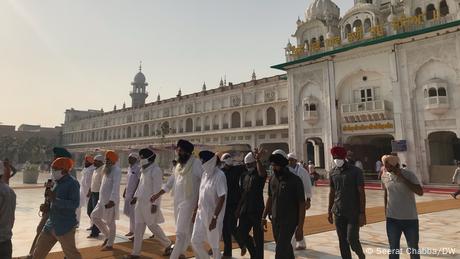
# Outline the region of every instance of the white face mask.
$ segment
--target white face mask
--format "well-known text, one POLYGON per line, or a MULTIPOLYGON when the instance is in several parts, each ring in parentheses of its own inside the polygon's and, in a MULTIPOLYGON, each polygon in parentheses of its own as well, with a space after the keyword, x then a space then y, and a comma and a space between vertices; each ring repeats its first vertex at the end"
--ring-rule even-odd
POLYGON ((333 160, 335 165, 338 167, 342 167, 344 165, 345 161, 342 159, 335 159, 333 160))
POLYGON ((152 157, 153 157, 153 155, 147 158, 143 159, 140 160, 140 162, 141 166, 144 166, 150 163, 149 159, 152 157))
POLYGON ((62 178, 63 174, 62 176, 62 172, 63 171, 59 170, 52 169, 51 174, 52 172, 52 178, 56 181, 57 181, 62 178))

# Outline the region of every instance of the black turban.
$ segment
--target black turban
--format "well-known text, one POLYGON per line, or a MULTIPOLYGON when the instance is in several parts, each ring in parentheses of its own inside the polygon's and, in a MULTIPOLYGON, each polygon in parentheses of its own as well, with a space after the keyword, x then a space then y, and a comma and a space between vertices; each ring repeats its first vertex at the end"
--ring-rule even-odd
POLYGON ((56 158, 63 157, 68 158, 72 158, 72 156, 68 150, 62 147, 54 147, 53 150, 54 155, 56 158))
POLYGON ((201 159, 203 163, 205 163, 214 157, 216 155, 213 152, 209 151, 201 151, 199 154, 199 158, 201 159))
POLYGON ((149 148, 144 148, 139 151, 139 155, 141 159, 153 158, 156 157, 155 153, 149 148))
POLYGON ((288 165, 288 161, 283 155, 279 154, 271 154, 269 158, 269 162, 274 163, 274 164, 279 166, 284 167, 288 165))
POLYGON ((186 152, 191 154, 192 153, 194 149, 194 145, 188 141, 186 140, 180 139, 177 143, 177 147, 179 147, 186 152))

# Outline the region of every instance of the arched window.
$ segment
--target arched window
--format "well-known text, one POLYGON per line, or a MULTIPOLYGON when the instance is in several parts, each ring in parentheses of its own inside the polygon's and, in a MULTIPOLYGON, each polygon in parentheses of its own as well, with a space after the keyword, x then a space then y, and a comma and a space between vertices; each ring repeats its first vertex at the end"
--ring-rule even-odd
POLYGON ((193 120, 190 118, 189 117, 186 121, 185 132, 192 132, 193 130, 193 120))
POLYGON ((423 8, 419 7, 415 9, 415 16, 423 15, 422 14, 422 9, 423 8))
POLYGON ((245 125, 243 126, 248 127, 252 127, 252 112, 250 111, 246 111, 245 116, 245 123, 244 123, 245 125))
POLYGON ((350 24, 347 24, 345 27, 345 33, 344 38, 347 38, 349 33, 351 33, 352 29, 350 24))
POLYGON ((358 19, 354 21, 353 26, 353 32, 357 32, 358 30, 362 29, 362 21, 358 19))
POLYGON ((309 103, 305 103, 304 108, 305 106, 305 111, 309 111, 310 110, 309 103))
POLYGON ((241 126, 241 117, 239 112, 233 112, 231 116, 231 128, 240 128, 241 126))
POLYGON ((310 104, 310 111, 316 111, 316 104, 310 104))
POLYGON ((449 15, 449 8, 447 3, 446 0, 442 0, 440 3, 440 16, 443 17, 447 15, 448 13, 449 15))
POLYGON ((228 115, 226 112, 223 116, 222 123, 222 128, 224 129, 228 129, 229 127, 229 122, 228 115))
POLYGON ((267 118, 267 123, 265 124, 270 125, 275 125, 276 123, 276 112, 274 108, 273 107, 269 107, 271 108, 268 108, 266 112, 267 118))
POLYGON ((147 124, 145 124, 143 130, 143 135, 144 137, 149 136, 149 125, 147 124))
POLYGON ((325 37, 321 35, 319 38, 320 43, 320 47, 323 48, 325 45, 324 38, 325 37))
POLYGON ((438 96, 447 96, 447 92, 445 88, 444 87, 440 87, 439 89, 438 87, 438 96))
POLYGON ((107 130, 104 130, 104 134, 103 132, 104 136, 103 139, 106 140, 107 140, 108 134, 107 130))
POLYGON ((205 131, 210 130, 211 124, 210 117, 208 116, 205 117, 204 125, 204 129, 205 131))
POLYGON ((364 32, 366 33, 370 32, 370 31, 372 24, 371 26, 371 22, 370 18, 366 18, 364 22, 364 32))
POLYGON ((256 126, 263 126, 263 115, 261 110, 257 110, 256 115, 256 126))
POLYGON ((160 132, 162 135, 166 135, 169 134, 170 131, 170 127, 169 122, 166 121, 162 123, 161 126, 160 132))
POLYGON ((281 109, 281 124, 287 124, 288 122, 288 110, 286 106, 282 106, 281 109))
POLYGON ((429 97, 433 97, 437 96, 437 92, 435 88, 430 88, 428 91, 428 95, 429 97))
POLYGON ((219 130, 219 119, 218 115, 214 115, 212 123, 213 123, 213 130, 219 130))
POLYGON ((430 20, 434 19, 435 13, 436 13, 436 9, 434 5, 435 4, 429 4, 426 8, 426 20, 430 20))

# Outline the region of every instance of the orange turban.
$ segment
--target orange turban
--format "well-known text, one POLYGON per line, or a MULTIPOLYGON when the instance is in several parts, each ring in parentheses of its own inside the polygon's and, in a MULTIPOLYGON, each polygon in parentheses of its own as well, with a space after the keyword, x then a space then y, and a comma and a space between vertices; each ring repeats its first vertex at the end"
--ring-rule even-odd
POLYGON ((64 170, 68 171, 72 168, 74 163, 73 162, 70 158, 61 157, 54 160, 51 166, 52 168, 64 170))
POLYGON ((106 152, 105 155, 106 159, 110 160, 112 163, 116 163, 118 160, 118 156, 115 152, 115 151, 110 150, 106 152))
POLYGON ((86 160, 84 161, 92 164, 94 163, 94 158, 90 155, 86 155, 84 159, 86 160))
POLYGON ((400 160, 398 156, 390 155, 384 155, 381 160, 384 165, 387 161, 390 165, 395 166, 398 164, 400 164, 400 160))

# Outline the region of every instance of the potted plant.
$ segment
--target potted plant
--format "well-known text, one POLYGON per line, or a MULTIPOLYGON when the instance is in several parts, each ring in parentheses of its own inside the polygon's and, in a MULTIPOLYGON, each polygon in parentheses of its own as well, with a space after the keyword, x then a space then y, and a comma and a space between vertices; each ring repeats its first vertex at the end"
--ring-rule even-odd
POLYGON ((32 164, 27 161, 24 165, 23 170, 23 183, 26 184, 37 184, 38 179, 39 175, 39 166, 34 164, 32 164))

